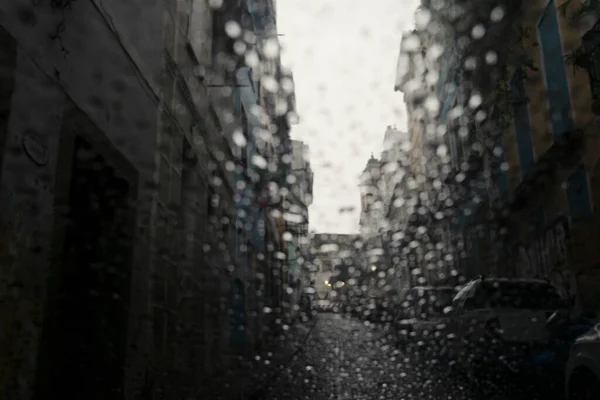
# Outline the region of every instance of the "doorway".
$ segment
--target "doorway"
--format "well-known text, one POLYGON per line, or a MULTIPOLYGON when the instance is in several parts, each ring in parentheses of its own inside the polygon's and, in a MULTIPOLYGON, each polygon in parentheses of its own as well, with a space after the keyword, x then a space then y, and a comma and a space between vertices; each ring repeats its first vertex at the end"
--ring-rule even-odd
POLYGON ((0 181, 2 177, 3 160, 6 144, 8 137, 8 124, 11 111, 11 103, 15 85, 14 72, 16 67, 17 51, 17 47, 15 39, 0 25, 0 181))
POLYGON ((123 399, 124 371, 127 344, 131 272, 133 254, 133 225, 134 213, 129 203, 132 188, 95 146, 81 136, 75 135, 72 142, 72 162, 69 188, 64 199, 65 213, 56 219, 62 220, 62 240, 54 242, 54 252, 57 258, 53 263, 38 361, 38 368, 34 400, 52 399, 123 399))

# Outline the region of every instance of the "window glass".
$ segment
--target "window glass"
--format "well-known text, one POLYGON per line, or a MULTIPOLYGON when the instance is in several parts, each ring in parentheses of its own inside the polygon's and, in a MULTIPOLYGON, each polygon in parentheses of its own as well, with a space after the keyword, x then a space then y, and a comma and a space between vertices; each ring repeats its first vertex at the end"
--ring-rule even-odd
POLYGON ((483 308, 496 308, 546 310, 559 308, 562 304, 561 298, 557 291, 552 285, 543 283, 531 282, 486 282, 481 285, 481 290, 477 291, 476 300, 477 306, 483 308))

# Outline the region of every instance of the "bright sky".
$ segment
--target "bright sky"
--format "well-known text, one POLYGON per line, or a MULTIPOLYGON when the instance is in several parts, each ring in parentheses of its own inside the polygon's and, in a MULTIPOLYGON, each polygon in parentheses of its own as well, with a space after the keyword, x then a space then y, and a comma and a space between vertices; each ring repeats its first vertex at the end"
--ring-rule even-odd
POLYGON ((419 2, 414 0, 278 0, 277 6, 280 40, 283 47, 282 63, 293 70, 296 87, 297 107, 301 124, 293 126, 292 137, 306 142, 310 147, 312 168, 315 174, 314 191, 314 202, 310 209, 310 229, 319 232, 342 233, 357 233, 360 212, 360 196, 358 188, 358 178, 372 152, 377 158, 381 153, 386 126, 396 124, 399 129, 406 129, 405 108, 401 93, 394 92, 395 72, 402 32, 413 28, 414 12, 419 2), (340 212, 340 208, 353 207, 353 212, 340 212))

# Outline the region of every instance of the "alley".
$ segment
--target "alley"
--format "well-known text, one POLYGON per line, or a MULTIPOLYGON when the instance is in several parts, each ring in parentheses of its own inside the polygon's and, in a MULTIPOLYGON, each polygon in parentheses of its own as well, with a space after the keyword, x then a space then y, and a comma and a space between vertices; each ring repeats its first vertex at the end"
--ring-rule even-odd
POLYGON ((388 399, 420 399, 424 398, 445 399, 475 398, 454 379, 449 379, 449 374, 435 367, 435 360, 432 366, 426 366, 425 361, 411 360, 392 346, 381 328, 368 326, 359 321, 343 317, 338 314, 320 314, 302 349, 290 362, 282 373, 272 382, 267 398, 271 400, 298 399, 351 399, 355 400, 388 399))
MULTIPOLYGON (((400 352, 392 345, 386 334, 380 327, 368 326, 357 320, 346 318, 338 314, 325 313, 319 315, 318 320, 310 330, 301 350, 291 359, 282 372, 270 380, 266 398, 270 400, 302 400, 307 399, 324 400, 333 399, 337 400, 430 399, 476 400, 481 398, 498 399, 518 398, 521 393, 494 382, 487 382, 478 384, 470 383, 468 379, 452 372, 436 359, 416 359, 400 352)), ((532 398, 530 393, 526 398, 532 398)))

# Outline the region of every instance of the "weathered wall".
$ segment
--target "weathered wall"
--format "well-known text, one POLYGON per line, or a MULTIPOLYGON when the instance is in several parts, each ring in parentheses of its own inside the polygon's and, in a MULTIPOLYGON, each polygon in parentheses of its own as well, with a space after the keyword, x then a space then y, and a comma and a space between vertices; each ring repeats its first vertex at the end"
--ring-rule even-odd
MULTIPOLYGON (((68 97, 88 115, 91 121, 126 158, 139 174, 137 193, 138 227, 135 240, 131 314, 129 328, 128 393, 141 386, 144 369, 144 355, 147 342, 148 284, 148 211, 152 192, 148 184, 154 170, 157 98, 153 90, 157 87, 151 78, 158 76, 156 59, 149 48, 137 47, 143 57, 131 56, 140 67, 134 68, 124 49, 133 50, 126 38, 121 38, 111 30, 119 27, 102 17, 91 2, 75 2, 65 10, 54 10, 46 0, 33 7, 29 1, 13 1, 0 4, 1 23, 18 42, 18 61, 15 73, 16 89, 13 96, 7 143, 2 170, 2 199, 12 196, 18 207, 24 206, 29 213, 21 219, 19 230, 22 239, 17 243, 20 253, 12 265, 9 281, 19 281, 21 289, 13 293, 12 301, 23 305, 20 314, 7 316, 12 322, 23 320, 25 329, 9 341, 25 355, 20 365, 10 367, 13 376, 3 374, 2 398, 30 399, 41 324, 46 278, 49 268, 54 216, 54 188, 62 173, 58 156, 59 137, 64 106, 68 97), (35 132, 49 156, 45 165, 39 166, 26 157, 22 149, 23 136, 35 132), (50 37, 57 29, 64 17, 64 30, 54 40, 50 37), (6 385, 14 385, 15 379, 19 381, 16 389, 8 394, 6 385)), ((136 16, 144 14, 144 19, 127 17, 120 23, 138 31, 138 43, 152 43, 160 36, 161 16, 157 13, 161 2, 155 2, 155 8, 138 5, 136 16)), ((3 208, 2 220, 16 219, 9 211, 3 208)), ((9 304, 2 302, 1 311, 6 317, 9 304)))

